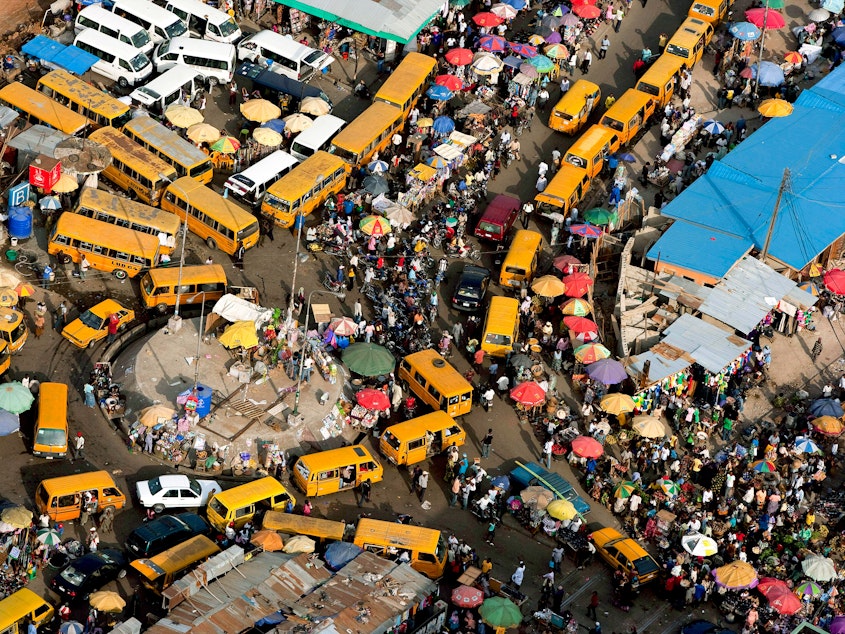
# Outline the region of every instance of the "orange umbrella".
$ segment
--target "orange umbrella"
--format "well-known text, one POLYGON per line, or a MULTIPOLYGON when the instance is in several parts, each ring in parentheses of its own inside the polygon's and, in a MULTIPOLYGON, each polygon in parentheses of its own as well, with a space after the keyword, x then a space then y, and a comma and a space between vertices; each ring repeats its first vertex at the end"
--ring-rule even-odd
POLYGON ((594 283, 591 277, 587 274, 583 272, 577 272, 564 277, 562 280, 566 287, 565 294, 570 297, 581 297, 587 294, 589 288, 594 283))
POLYGON ((563 319, 565 325, 575 332, 577 333, 594 331, 598 330, 597 324, 594 321, 582 316, 568 316, 563 319))
POLYGON ((30 284, 26 282, 21 282, 15 287, 15 291, 19 297, 29 297, 34 295, 35 291, 34 287, 30 284))
POLYGON ((803 61, 803 57, 800 52, 795 51, 791 51, 786 53, 784 57, 785 61, 791 64, 801 64, 803 61))
POLYGON ((831 416, 822 416, 811 421, 816 430, 823 434, 833 436, 837 436, 841 434, 845 428, 840 420, 831 416))
POLYGON ((540 385, 533 381, 525 381, 512 389, 510 393, 511 398, 515 401, 526 406, 535 407, 543 404, 546 399, 546 393, 540 385))

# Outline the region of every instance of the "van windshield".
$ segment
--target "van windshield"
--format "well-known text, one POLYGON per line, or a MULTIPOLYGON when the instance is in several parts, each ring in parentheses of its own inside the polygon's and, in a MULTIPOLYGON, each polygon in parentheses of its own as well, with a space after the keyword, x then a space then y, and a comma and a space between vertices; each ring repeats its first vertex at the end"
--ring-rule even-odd
POLYGON ((673 44, 669 44, 666 49, 667 54, 668 53, 685 59, 689 57, 690 53, 689 48, 679 46, 673 44))
POLYGON ((486 221, 482 221, 479 225, 478 230, 493 234, 499 234, 502 230, 502 226, 486 221))
POLYGON ((186 33, 187 29, 185 25, 181 20, 178 20, 173 23, 165 28, 165 32, 169 38, 172 38, 180 36, 186 33))
POLYGON ((63 447, 66 443, 66 437, 64 429, 56 429, 40 428, 37 433, 36 437, 35 444, 58 447, 63 447))
POLYGON ((304 59, 305 64, 312 66, 317 64, 320 59, 324 55, 322 51, 315 50, 304 59))
POLYGON ((150 43, 150 37, 147 31, 141 30, 129 39, 135 48, 142 48, 146 46, 150 43))
POLYGON ((391 432, 388 431, 384 433, 383 437, 388 446, 395 450, 399 450, 400 443, 397 437, 391 432))
POLYGON ((694 3, 692 9, 695 12, 701 15, 711 17, 715 14, 715 8, 699 3, 694 3))
POLYGON ((143 279, 141 283, 143 290, 147 295, 151 295, 154 289, 154 285, 150 275, 148 273, 143 279))
POLYGON ((219 28, 222 36, 226 37, 234 33, 238 30, 238 26, 232 18, 223 23, 219 25, 219 28))
POLYGON ((208 508, 222 518, 226 518, 228 514, 228 509, 223 503, 222 504, 216 496, 208 503, 208 508))
POLYGON ((485 337, 485 343, 496 345, 510 346, 512 343, 512 339, 510 335, 506 335, 493 333, 487 333, 485 337))
POLYGON ((148 57, 143 53, 138 53, 130 62, 132 69, 136 71, 140 71, 150 65, 150 61, 148 57))

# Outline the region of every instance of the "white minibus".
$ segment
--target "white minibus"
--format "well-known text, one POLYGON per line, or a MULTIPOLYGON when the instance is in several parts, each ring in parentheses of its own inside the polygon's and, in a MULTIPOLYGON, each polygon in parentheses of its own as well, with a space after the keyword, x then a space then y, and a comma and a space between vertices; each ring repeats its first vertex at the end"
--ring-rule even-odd
POLYGON ((209 40, 227 43, 234 43, 242 37, 242 33, 238 25, 230 15, 199 0, 157 0, 166 10, 176 15, 187 24, 190 35, 209 40))
POLYGON ((148 83, 134 90, 130 95, 131 102, 141 106, 149 112, 161 116, 168 107, 179 100, 180 95, 184 93, 187 102, 191 103, 199 92, 204 88, 205 78, 192 68, 181 64, 177 64, 148 83))
POLYGON ((301 44, 288 35, 282 35, 269 30, 264 30, 242 39, 238 45, 238 58, 243 61, 249 61, 266 66, 272 71, 302 82, 308 81, 315 73, 323 70, 333 62, 334 58, 323 52, 301 44))
POLYGON ((328 114, 317 117, 309 128, 299 133, 293 140, 291 146, 291 154, 301 161, 311 156, 319 150, 326 150, 330 141, 346 123, 342 118, 328 114))
POLYGON ((234 45, 186 37, 179 37, 160 43, 154 51, 154 60, 157 70, 161 72, 169 69, 178 64, 184 64, 194 69, 203 76, 211 87, 221 84, 228 84, 233 79, 236 63, 236 53, 234 45))
POLYGON ((260 160, 241 172, 230 176, 224 186, 235 198, 255 208, 259 207, 267 189, 291 170, 299 161, 285 151, 277 150, 260 160))
POLYGON ((103 8, 101 4, 94 4, 86 7, 77 15, 74 26, 76 35, 87 29, 93 29, 132 46, 148 55, 153 50, 153 43, 146 29, 139 25, 115 14, 103 8))
POLYGON ((130 45, 92 29, 86 29, 76 36, 74 42, 75 46, 98 57, 101 61, 94 64, 93 71, 117 82, 120 87, 124 88, 141 82, 152 74, 153 66, 147 55, 130 45))
POLYGON ((152 41, 156 43, 187 34, 187 25, 177 16, 147 0, 115 0, 112 10, 113 13, 139 25, 146 29, 152 41))

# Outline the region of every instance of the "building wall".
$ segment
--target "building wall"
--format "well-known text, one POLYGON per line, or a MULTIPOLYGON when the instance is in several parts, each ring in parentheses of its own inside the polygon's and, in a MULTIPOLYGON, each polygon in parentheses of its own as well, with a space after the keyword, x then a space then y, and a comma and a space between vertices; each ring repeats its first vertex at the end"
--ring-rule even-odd
POLYGON ((674 274, 692 281, 701 286, 712 285, 719 281, 717 278, 668 263, 664 262, 660 262, 656 268, 656 274, 674 274))

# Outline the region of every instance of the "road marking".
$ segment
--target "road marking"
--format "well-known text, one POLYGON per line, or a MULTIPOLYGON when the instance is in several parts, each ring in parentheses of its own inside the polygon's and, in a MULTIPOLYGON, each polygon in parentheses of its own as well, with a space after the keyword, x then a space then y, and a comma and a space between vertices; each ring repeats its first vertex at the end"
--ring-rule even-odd
MULTIPOLYGON (((591 589, 594 584, 598 581, 598 577, 594 576, 587 579, 579 589, 573 593, 569 594, 561 603, 562 608, 568 607, 574 600, 591 589)), ((564 579, 564 585, 577 573, 573 572, 564 579)))
MULTIPOLYGON (((638 632, 644 632, 656 621, 664 615, 670 607, 670 603, 663 603, 659 609, 650 614, 648 618, 638 627, 638 632)), ((666 634, 677 629, 677 622, 672 622, 659 633, 662 634, 666 634)))

